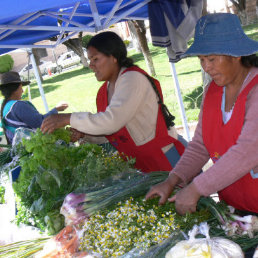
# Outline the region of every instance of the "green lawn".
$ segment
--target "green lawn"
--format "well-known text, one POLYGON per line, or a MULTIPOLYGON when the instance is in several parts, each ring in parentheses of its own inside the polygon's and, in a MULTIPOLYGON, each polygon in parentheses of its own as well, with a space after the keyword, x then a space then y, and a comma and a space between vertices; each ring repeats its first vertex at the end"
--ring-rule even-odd
MULTIPOLYGON (((97 81, 90 69, 83 69, 81 66, 74 69, 63 73, 59 75, 55 75, 44 81, 43 86, 48 104, 49 108, 53 108, 59 101, 66 101, 70 104, 66 112, 87 111, 96 112, 95 100, 96 94, 98 89, 102 83, 97 81)), ((199 105, 201 100, 202 86, 201 70, 198 58, 196 57, 190 57, 182 60, 175 64, 182 95, 183 96, 185 109, 188 122, 195 121, 198 119, 199 109, 199 105)), ((150 44, 150 49, 152 54, 154 65, 158 79, 162 85, 164 100, 172 114, 176 115, 176 125, 182 124, 179 109, 175 92, 173 79, 171 75, 171 68, 164 48, 154 47, 150 44)), ((35 82, 31 84, 31 89, 32 101, 40 112, 44 113, 44 106, 36 83, 35 82)), ((248 36, 255 40, 258 40, 258 27, 256 23, 245 27, 245 31, 248 36)), ((139 54, 131 50, 129 54, 135 61, 137 65, 146 70, 145 62, 142 54, 139 54)), ((188 43, 191 44, 192 40, 188 43)))

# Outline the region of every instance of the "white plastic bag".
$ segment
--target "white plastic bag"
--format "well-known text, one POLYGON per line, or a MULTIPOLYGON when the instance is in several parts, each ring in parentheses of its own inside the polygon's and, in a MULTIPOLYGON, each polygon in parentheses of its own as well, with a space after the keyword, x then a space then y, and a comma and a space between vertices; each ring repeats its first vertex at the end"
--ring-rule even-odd
POLYGON ((188 234, 190 239, 184 240, 179 242, 167 252, 165 258, 185 258, 187 257, 196 258, 244 258, 244 255, 239 245, 232 241, 224 238, 218 237, 210 238, 209 233, 209 227, 206 222, 205 223, 201 223, 199 227, 196 224, 193 228, 188 234), (205 238, 195 238, 196 234, 201 234, 205 236, 205 238))
POLYGON ((18 128, 15 131, 14 137, 12 143, 12 147, 15 148, 15 146, 21 142, 23 138, 28 139, 32 138, 31 137, 31 133, 35 133, 35 129, 21 128, 22 127, 18 128))

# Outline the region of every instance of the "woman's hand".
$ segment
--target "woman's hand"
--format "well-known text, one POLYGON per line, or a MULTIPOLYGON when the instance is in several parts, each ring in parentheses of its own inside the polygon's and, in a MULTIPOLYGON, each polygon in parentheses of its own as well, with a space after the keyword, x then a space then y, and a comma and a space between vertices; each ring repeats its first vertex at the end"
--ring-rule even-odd
POLYGON ((170 176, 163 182, 156 185, 152 186, 149 192, 147 193, 145 198, 146 200, 151 199, 156 197, 160 197, 159 204, 160 205, 164 205, 173 191, 175 186, 179 183, 180 179, 174 174, 170 174, 170 176))
POLYGON ((44 133, 51 133, 55 130, 59 128, 65 127, 65 126, 70 124, 70 120, 71 114, 55 114, 47 117, 43 120, 41 127, 41 131, 44 133))
POLYGON ((58 110, 56 111, 63 111, 68 108, 68 103, 62 102, 61 102, 57 104, 55 108, 58 110))
POLYGON ((173 197, 169 198, 170 203, 171 202, 175 201, 175 206, 176 210, 179 214, 183 215, 187 213, 192 213, 196 211, 196 209, 197 203, 201 196, 197 190, 194 184, 195 183, 191 183, 185 187, 178 192, 173 197))
POLYGON ((85 134, 73 128, 68 129, 70 130, 71 134, 71 142, 77 142, 77 141, 85 136, 85 134))

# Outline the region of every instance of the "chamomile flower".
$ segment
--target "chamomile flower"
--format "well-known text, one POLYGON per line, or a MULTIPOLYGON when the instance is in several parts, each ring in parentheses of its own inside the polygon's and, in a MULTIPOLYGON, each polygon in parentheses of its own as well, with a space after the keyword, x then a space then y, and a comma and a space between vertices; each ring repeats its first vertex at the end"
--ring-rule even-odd
POLYGON ((97 212, 86 221, 85 222, 82 228, 84 232, 80 240, 80 250, 92 251, 93 252, 98 253, 103 257, 118 257, 123 255, 133 249, 138 248, 142 254, 151 247, 160 243, 170 237, 170 236, 176 229, 181 227, 176 222, 175 216, 176 216, 175 210, 169 206, 165 209, 161 207, 145 201, 139 198, 137 200, 130 198, 123 202, 119 202, 114 210, 108 211, 97 212))

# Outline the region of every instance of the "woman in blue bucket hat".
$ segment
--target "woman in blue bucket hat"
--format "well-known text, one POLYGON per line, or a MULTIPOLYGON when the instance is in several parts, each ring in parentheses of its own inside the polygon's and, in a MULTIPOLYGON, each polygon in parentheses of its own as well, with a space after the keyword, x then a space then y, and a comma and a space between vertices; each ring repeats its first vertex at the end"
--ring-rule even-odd
POLYGON ((236 15, 228 13, 218 13, 204 16, 200 18, 196 25, 194 42, 188 50, 184 53, 182 57, 198 56, 202 67, 210 76, 212 80, 205 90, 197 127, 193 139, 189 144, 180 160, 165 181, 152 187, 146 196, 147 199, 159 196, 161 205, 168 201, 175 201, 176 209, 179 214, 184 214, 188 212, 195 212, 197 203, 201 196, 207 196, 218 192, 220 199, 243 213, 258 214, 258 92, 258 57, 254 54, 258 52, 258 42, 250 39, 246 36, 236 15), (198 173, 210 158, 214 163, 203 173, 198 173), (177 184, 185 185, 176 195, 169 197, 177 184))

